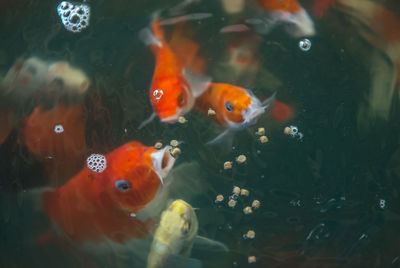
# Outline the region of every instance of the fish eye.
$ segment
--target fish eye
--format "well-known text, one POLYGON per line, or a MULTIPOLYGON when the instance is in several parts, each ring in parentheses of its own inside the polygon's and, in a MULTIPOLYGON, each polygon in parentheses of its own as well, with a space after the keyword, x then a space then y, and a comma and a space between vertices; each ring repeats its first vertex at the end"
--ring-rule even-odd
POLYGON ((115 182, 115 186, 119 191, 123 192, 128 190, 132 187, 131 186, 130 182, 120 179, 122 180, 118 180, 115 182))
POLYGON ((228 101, 226 103, 225 101, 225 106, 226 110, 230 112, 233 111, 233 107, 231 103, 228 101))

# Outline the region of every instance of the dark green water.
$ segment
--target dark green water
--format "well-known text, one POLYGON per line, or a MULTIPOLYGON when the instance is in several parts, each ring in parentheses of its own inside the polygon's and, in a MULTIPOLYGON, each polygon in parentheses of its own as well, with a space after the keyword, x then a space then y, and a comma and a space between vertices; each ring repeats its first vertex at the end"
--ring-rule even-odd
MULTIPOLYGON (((208 72, 218 82, 230 82, 252 89, 257 96, 265 98, 276 91, 278 99, 294 107, 295 117, 285 124, 279 124, 265 114, 255 126, 235 134, 232 150, 216 146, 205 146, 206 142, 222 131, 208 119, 194 111, 185 116, 189 123, 168 125, 156 120, 140 131, 137 126, 152 113, 148 92, 154 68, 154 57, 138 38, 138 32, 149 24, 150 15, 155 10, 174 6, 179 1, 171 1, 168 5, 163 1, 90 1, 92 12, 89 28, 78 34, 70 33, 63 28, 56 11, 58 2, 32 0, 0 5, 0 73, 4 75, 17 58, 37 56, 47 60, 65 60, 85 71, 91 79, 91 85, 82 102, 87 112, 86 139, 90 152, 106 153, 131 140, 137 140, 149 146, 160 140, 165 144, 172 139, 183 141, 182 152, 171 175, 182 183, 171 193, 171 198, 184 198, 195 208, 199 221, 199 234, 226 244, 231 251, 224 253, 193 250, 192 258, 200 259, 205 267, 399 267, 400 217, 399 195, 400 179, 400 118, 398 84, 386 118, 375 117, 368 98, 373 92, 373 78, 382 66, 376 62, 386 62, 392 71, 396 64, 382 49, 375 47, 362 36, 362 23, 334 9, 321 19, 314 19, 317 34, 313 37, 311 50, 303 53, 298 46, 299 38, 291 38, 280 26, 261 38, 257 54, 261 66, 254 75, 234 76, 220 64, 225 59, 221 56, 231 40, 218 30, 237 19, 224 14, 218 1, 204 1, 188 8, 187 12, 209 12, 214 16, 192 25, 196 41, 201 44, 201 53, 207 58, 208 72), (225 205, 234 185, 248 189, 251 196, 239 198, 237 206, 233 210, 225 205), (247 162, 243 165, 234 165, 233 170, 223 170, 223 162, 233 159, 240 154, 246 154, 247 162), (283 134, 284 126, 295 125, 304 135, 302 141, 283 134), (260 200, 262 206, 250 215, 244 215, 242 209, 255 199, 260 200), (255 134, 257 127, 265 127, 269 142, 260 145, 255 134), (256 232, 255 240, 245 240, 242 235, 251 229, 256 232), (224 204, 214 203, 217 194, 224 194, 224 204), (253 255, 257 257, 257 263, 249 265, 246 258, 253 255)), ((48 227, 43 215, 36 214, 21 194, 46 185, 45 173, 41 165, 18 140, 19 125, 17 123, 0 150, 0 267, 145 267, 136 259, 135 248, 130 249, 132 253, 111 248, 100 256, 82 257, 79 252, 56 247, 38 246, 31 242, 33 237, 48 227)), ((21 118, 30 114, 36 104, 16 99, 15 104, 21 118)), ((381 1, 394 11, 400 10, 398 3, 381 1)), ((300 1, 307 10, 311 9, 312 1, 300 1)))

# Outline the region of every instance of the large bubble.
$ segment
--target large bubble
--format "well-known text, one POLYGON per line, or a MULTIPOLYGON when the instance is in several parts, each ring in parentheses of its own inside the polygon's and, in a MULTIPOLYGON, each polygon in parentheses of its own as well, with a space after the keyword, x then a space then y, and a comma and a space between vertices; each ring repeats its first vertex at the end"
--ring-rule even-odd
POLYGON ((87 167, 91 170, 98 173, 102 173, 106 168, 107 164, 106 157, 100 154, 91 154, 87 159, 87 167))
POLYGON ((80 32, 89 26, 90 11, 90 7, 88 5, 65 1, 63 1, 58 5, 57 10, 58 14, 60 17, 63 24, 67 30, 75 33, 80 32))

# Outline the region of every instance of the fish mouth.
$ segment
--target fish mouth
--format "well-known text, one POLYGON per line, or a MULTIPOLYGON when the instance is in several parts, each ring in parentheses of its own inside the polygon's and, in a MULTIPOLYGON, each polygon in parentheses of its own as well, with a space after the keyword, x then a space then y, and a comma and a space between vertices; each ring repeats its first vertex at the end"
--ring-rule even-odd
POLYGON ((165 146, 163 149, 156 151, 151 154, 152 164, 153 169, 159 178, 162 184, 164 184, 164 180, 167 176, 174 165, 175 161, 175 159, 170 153, 171 146, 165 146))

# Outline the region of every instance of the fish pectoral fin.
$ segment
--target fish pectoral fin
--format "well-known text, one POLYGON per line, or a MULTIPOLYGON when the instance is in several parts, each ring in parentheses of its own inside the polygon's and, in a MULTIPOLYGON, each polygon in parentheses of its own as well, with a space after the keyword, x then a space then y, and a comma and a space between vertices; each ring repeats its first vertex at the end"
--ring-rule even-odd
POLYGON ((197 259, 187 257, 179 255, 169 255, 164 262, 162 267, 166 267, 183 268, 202 268, 203 266, 201 261, 197 259))
POLYGON ((211 13, 191 13, 193 14, 189 14, 181 16, 171 18, 160 21, 160 25, 171 25, 176 24, 181 22, 198 20, 202 20, 213 16, 212 15, 211 13))
POLYGON ((153 121, 156 116, 156 113, 153 112, 150 117, 145 120, 140 124, 138 128, 139 130, 141 129, 152 121, 153 121))
POLYGON ((214 240, 201 236, 197 235, 195 238, 193 246, 193 249, 202 250, 212 251, 221 252, 229 252, 229 249, 224 243, 214 240))
POLYGON ((224 131, 215 138, 212 140, 206 143, 208 145, 215 145, 219 144, 220 145, 224 145, 227 147, 231 147, 231 146, 233 142, 233 132, 228 129, 227 129, 224 131))
POLYGON ((264 109, 269 107, 270 105, 274 103, 276 94, 276 92, 275 92, 271 95, 272 96, 262 102, 261 105, 264 109))
POLYGON ((187 68, 184 68, 182 73, 189 85, 194 97, 196 98, 203 94, 207 89, 210 85, 212 79, 208 76, 203 75, 199 74, 196 73, 187 68))

